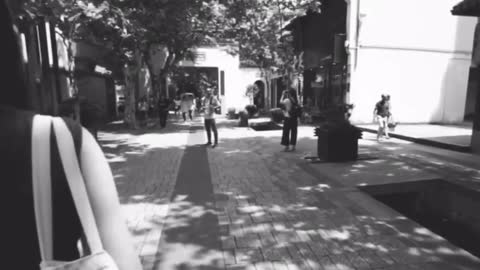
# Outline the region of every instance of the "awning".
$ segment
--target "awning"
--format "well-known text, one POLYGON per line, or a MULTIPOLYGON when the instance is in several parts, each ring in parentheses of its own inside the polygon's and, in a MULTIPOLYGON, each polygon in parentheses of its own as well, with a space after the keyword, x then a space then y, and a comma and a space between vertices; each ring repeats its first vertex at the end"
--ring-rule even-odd
POLYGON ((463 0, 463 1, 454 6, 451 11, 452 15, 465 16, 471 16, 480 17, 480 0, 463 0))

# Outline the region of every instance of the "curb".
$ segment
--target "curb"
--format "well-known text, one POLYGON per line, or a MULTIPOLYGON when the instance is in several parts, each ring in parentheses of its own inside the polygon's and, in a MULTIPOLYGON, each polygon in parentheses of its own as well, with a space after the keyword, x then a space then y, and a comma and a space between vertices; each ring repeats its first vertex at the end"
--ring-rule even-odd
MULTIPOLYGON (((471 153, 472 151, 471 147, 467 146, 449 143, 445 143, 422 138, 417 138, 398 134, 393 132, 389 132, 390 137, 398 138, 399 139, 413 142, 419 144, 434 147, 465 153, 471 153)), ((367 132, 376 134, 377 130, 372 129, 363 127, 359 127, 357 126, 360 130, 367 132)))

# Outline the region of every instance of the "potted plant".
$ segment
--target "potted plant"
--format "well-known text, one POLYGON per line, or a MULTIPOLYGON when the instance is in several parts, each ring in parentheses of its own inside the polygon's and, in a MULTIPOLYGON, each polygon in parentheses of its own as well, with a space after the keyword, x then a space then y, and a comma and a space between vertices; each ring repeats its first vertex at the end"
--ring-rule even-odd
POLYGON ((246 105, 245 110, 247 111, 248 115, 249 118, 253 118, 258 111, 256 105, 250 104, 248 105, 246 105))
POLYGON ((248 127, 248 112, 245 110, 243 110, 239 112, 239 126, 242 127, 248 127))
POLYGON ((236 113, 236 109, 232 107, 233 108, 229 108, 227 111, 227 118, 231 120, 234 119, 238 119, 238 114, 236 113))
POLYGON ((331 107, 323 112, 323 120, 318 127, 315 128, 315 136, 317 136, 317 154, 320 159, 334 162, 349 161, 356 160, 358 156, 358 140, 362 135, 361 129, 351 124, 349 120, 353 106, 352 104, 340 104, 331 107))

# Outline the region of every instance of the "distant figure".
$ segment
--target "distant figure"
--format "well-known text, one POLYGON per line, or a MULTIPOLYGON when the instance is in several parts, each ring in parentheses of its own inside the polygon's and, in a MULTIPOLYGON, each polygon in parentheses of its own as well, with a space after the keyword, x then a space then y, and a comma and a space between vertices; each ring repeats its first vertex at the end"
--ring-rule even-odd
POLYGON ((380 141, 381 138, 384 137, 389 140, 388 128, 389 118, 391 116, 390 109, 390 99, 388 95, 381 95, 381 99, 380 101, 376 103, 374 110, 374 121, 376 120, 378 124, 377 140, 380 141))
POLYGON ((296 91, 293 89, 283 91, 280 101, 284 107, 283 111, 284 113, 284 121, 282 133, 281 145, 284 145, 285 147, 284 151, 295 151, 296 147, 297 138, 298 120, 299 115, 297 114, 296 109, 299 106, 296 91))
POLYGON ((148 114, 147 112, 148 117, 153 118, 155 117, 155 105, 156 101, 158 104, 158 101, 152 93, 148 99, 147 98, 148 108, 148 114))
POLYGON ((148 108, 149 106, 147 100, 145 96, 143 96, 140 100, 138 104, 139 117, 140 125, 142 126, 146 126, 148 117, 148 108))
POLYGON ((158 106, 159 120, 160 126, 161 128, 165 128, 169 112, 170 105, 170 101, 163 95, 161 95, 158 101, 158 106))
POLYGON ((392 106, 390 100, 391 99, 390 95, 386 95, 386 99, 387 105, 389 109, 389 112, 387 122, 387 126, 390 132, 391 131, 395 131, 395 129, 398 123, 394 120, 394 117, 392 113, 392 106))
POLYGON ((212 95, 212 90, 207 88, 205 96, 202 100, 202 106, 201 108, 204 112, 204 124, 207 135, 207 141, 206 145, 211 145, 213 149, 218 145, 218 133, 215 120, 215 110, 220 107, 220 103, 216 97, 212 95), (214 144, 212 146, 211 140, 211 134, 212 130, 214 135, 214 144))
POLYGON ((181 104, 181 100, 179 95, 175 96, 175 97, 173 101, 174 103, 174 110, 175 116, 177 116, 180 110, 181 104))
POLYGON ((313 107, 314 105, 311 97, 307 97, 305 106, 304 107, 303 121, 305 121, 305 123, 312 123, 312 115, 313 107))
MULTIPOLYGON (((194 96, 191 101, 190 109, 189 112, 190 110, 190 115, 194 115, 193 114, 197 109, 197 100, 194 96)), ((192 117, 189 118, 192 120, 192 117)))
POLYGON ((192 120, 193 120, 193 116, 192 115, 193 109, 191 109, 195 107, 193 97, 191 97, 187 95, 183 95, 181 100, 181 104, 180 105, 183 119, 186 121, 186 115, 188 112, 189 119, 192 120))
POLYGON ((201 110, 202 104, 201 99, 200 97, 196 97, 195 102, 195 109, 196 113, 198 113, 199 114, 201 110))

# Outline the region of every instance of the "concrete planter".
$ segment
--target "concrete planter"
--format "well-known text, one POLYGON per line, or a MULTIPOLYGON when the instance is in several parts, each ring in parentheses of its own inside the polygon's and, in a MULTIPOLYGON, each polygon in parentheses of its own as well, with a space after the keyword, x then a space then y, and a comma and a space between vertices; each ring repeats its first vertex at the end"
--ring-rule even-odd
POLYGON ((325 125, 315 129, 315 134, 318 138, 317 145, 317 154, 320 159, 327 161, 335 162, 352 161, 358 159, 358 139, 361 138, 361 131, 355 126, 348 124, 341 124, 339 125, 325 125))
POLYGON ((248 127, 248 121, 249 117, 248 112, 244 111, 240 111, 239 116, 239 127, 248 127))
POLYGON ((283 111, 279 108, 274 108, 269 111, 270 118, 272 122, 277 123, 281 123, 283 121, 284 117, 283 111))

